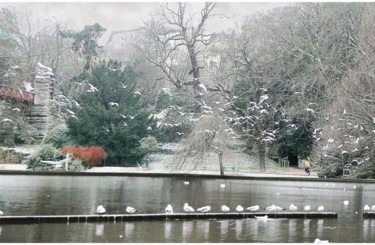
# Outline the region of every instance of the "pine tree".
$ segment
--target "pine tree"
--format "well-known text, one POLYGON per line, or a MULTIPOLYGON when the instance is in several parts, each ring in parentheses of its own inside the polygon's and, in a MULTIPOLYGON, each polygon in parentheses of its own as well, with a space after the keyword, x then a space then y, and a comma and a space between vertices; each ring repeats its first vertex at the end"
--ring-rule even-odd
POLYGON ((127 66, 123 70, 119 62, 112 60, 108 62, 102 61, 95 67, 85 83, 81 84, 83 92, 76 99, 76 103, 72 104, 67 110, 69 117, 66 122, 71 136, 79 145, 90 146, 102 146, 108 154, 107 162, 111 164, 121 165, 134 164, 143 157, 146 153, 144 149, 139 148, 141 139, 147 135, 147 129, 151 122, 148 118, 149 114, 142 107, 142 94, 135 90, 136 84, 136 76, 131 66, 127 66))

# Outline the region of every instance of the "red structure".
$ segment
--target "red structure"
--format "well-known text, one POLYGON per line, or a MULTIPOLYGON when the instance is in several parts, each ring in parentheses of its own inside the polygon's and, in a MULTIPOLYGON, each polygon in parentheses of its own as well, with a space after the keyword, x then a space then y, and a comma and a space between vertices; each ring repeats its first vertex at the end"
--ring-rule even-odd
POLYGON ((0 86, 0 97, 4 98, 3 99, 15 101, 24 103, 29 104, 34 104, 34 93, 25 91, 20 89, 16 89, 1 85, 0 86))

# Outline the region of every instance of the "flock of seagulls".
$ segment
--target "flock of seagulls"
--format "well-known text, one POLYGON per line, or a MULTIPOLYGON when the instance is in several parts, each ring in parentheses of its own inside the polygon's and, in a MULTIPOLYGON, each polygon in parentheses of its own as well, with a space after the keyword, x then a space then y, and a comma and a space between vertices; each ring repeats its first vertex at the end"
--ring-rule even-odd
MULTIPOLYGON (((278 211, 286 210, 279 206, 273 204, 265 209, 267 211, 273 212, 273 211, 277 212, 278 211)), ((185 212, 190 213, 195 212, 195 209, 187 203, 184 203, 183 209, 185 212)), ((211 206, 207 205, 196 209, 197 212, 200 212, 205 213, 211 211, 211 206)), ((107 212, 103 205, 99 205, 96 212, 99 214, 103 214, 107 212)), ((173 208, 171 204, 168 204, 165 209, 165 213, 168 214, 173 214, 173 208)), ((261 210, 259 205, 255 205, 253 206, 247 207, 246 210, 251 211, 257 211, 261 210)), ((137 212, 137 210, 133 207, 127 206, 125 210, 126 212, 127 213, 132 214, 137 212)), ((225 213, 230 212, 231 208, 226 205, 222 205, 221 207, 221 211, 225 213)), ((235 209, 237 213, 238 212, 244 212, 245 208, 241 205, 237 205, 235 209)), ((293 204, 292 203, 289 207, 290 212, 291 211, 297 211, 298 207, 293 204)), ((370 209, 370 206, 366 204, 364 208, 364 210, 375 210, 375 205, 373 205, 370 209)), ((317 212, 322 212, 326 209, 322 205, 317 208, 317 212)), ((311 211, 311 207, 310 205, 306 205, 303 209, 305 211, 311 211)), ((0 214, 1 216, 1 212, 0 210, 0 214)))
MULTIPOLYGON (((205 206, 195 209, 187 203, 184 203, 183 207, 183 211, 187 213, 199 212, 204 213, 211 211, 211 206, 209 205, 205 206)), ((284 210, 295 211, 300 210, 297 206, 292 203, 288 209, 283 208, 274 204, 265 208, 265 210, 271 212, 275 211, 275 212, 284 210)), ((244 212, 245 210, 253 212, 260 210, 260 205, 255 205, 245 208, 241 205, 237 205, 235 209, 236 212, 244 212)), ((166 214, 173 214, 174 210, 172 204, 168 204, 164 210, 166 214)), ((134 207, 127 206, 125 210, 127 214, 132 214, 138 212, 134 207)), ((268 214, 263 216, 254 216, 255 220, 266 221, 269 219, 268 214)), ((231 211, 230 207, 226 205, 221 205, 220 211, 226 213, 231 211)), ((97 214, 104 214, 106 211, 102 204, 97 207, 97 214)), ((370 206, 366 203, 363 210, 367 211, 371 210, 375 211, 375 205, 370 206)), ((314 239, 314 243, 329 243, 329 240, 321 240, 318 238, 314 239)), ((310 205, 306 205, 302 207, 303 211, 309 211, 313 210, 310 205)), ((319 212, 324 212, 325 208, 322 204, 315 209, 319 212)), ((344 200, 342 204, 346 206, 350 204, 348 200, 344 200)), ((188 185, 191 183, 185 179, 184 185, 188 185)), ((220 188, 225 188, 225 184, 220 184, 220 188)), ((0 211, 0 215, 3 215, 3 212, 0 211)), ((277 192, 277 197, 281 196, 277 192)))

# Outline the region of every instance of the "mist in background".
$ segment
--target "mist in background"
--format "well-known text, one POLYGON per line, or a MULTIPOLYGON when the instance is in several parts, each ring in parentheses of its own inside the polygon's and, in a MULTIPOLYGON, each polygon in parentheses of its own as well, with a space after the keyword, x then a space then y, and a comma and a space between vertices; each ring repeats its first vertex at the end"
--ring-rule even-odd
MULTIPOLYGON (((26 16, 30 16, 30 22, 35 29, 45 26, 51 21, 66 24, 68 28, 78 32, 83 29, 85 25, 91 25, 97 22, 107 30, 101 41, 105 42, 109 35, 112 31, 127 30, 135 29, 142 26, 144 21, 149 19, 161 10, 160 6, 162 2, 112 2, 108 3, 100 2, 23 2, 2 2, 0 7, 15 10, 22 23, 26 23, 25 20, 26 16)), ((254 2, 219 2, 214 15, 207 23, 206 30, 210 32, 218 32, 233 28, 242 21, 244 16, 254 14, 254 13, 288 5, 288 3, 277 2, 273 3, 269 2, 258 3, 254 2)), ((188 7, 194 15, 199 21, 200 10, 204 7, 204 2, 190 2, 188 7)), ((176 3, 170 2, 171 8, 175 9, 176 3)))

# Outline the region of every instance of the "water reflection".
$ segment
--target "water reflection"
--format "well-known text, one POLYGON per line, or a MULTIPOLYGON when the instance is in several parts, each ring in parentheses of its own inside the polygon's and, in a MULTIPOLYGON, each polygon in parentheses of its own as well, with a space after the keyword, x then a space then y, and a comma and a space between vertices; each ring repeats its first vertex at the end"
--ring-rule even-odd
POLYGON ((229 220, 223 220, 219 221, 220 223, 220 230, 221 238, 223 241, 226 237, 228 232, 229 224, 229 220))
POLYGON ((210 229, 210 221, 208 220, 198 220, 197 223, 197 234, 202 237, 206 240, 208 239, 208 237, 210 229))
POLYGON ((134 228, 135 224, 133 223, 126 222, 125 224, 125 228, 124 232, 125 234, 125 238, 129 239, 130 238, 133 236, 134 228))
POLYGON ((240 239, 241 236, 244 223, 244 220, 238 219, 240 220, 236 220, 235 223, 235 236, 237 240, 241 240, 240 239))
POLYGON ((310 221, 312 220, 308 219, 305 219, 303 222, 303 229, 304 237, 309 237, 310 229, 310 221))
POLYGON ((183 242, 188 242, 190 237, 193 230, 193 221, 183 221, 182 226, 182 234, 183 242))
POLYGON ((164 236, 165 240, 169 241, 171 237, 172 226, 172 222, 170 221, 165 221, 164 226, 164 236))
POLYGON ((296 236, 297 224, 297 220, 295 219, 290 219, 289 222, 289 240, 292 241, 294 240, 292 239, 296 236))
POLYGON ((369 232, 370 224, 369 219, 365 219, 363 222, 363 238, 367 240, 369 237, 369 232))
POLYGON ((317 237, 323 237, 323 229, 324 221, 323 219, 319 219, 318 221, 317 219, 317 237))
POLYGON ((100 237, 101 236, 104 234, 104 224, 102 223, 100 224, 96 224, 95 229, 95 235, 100 237))

